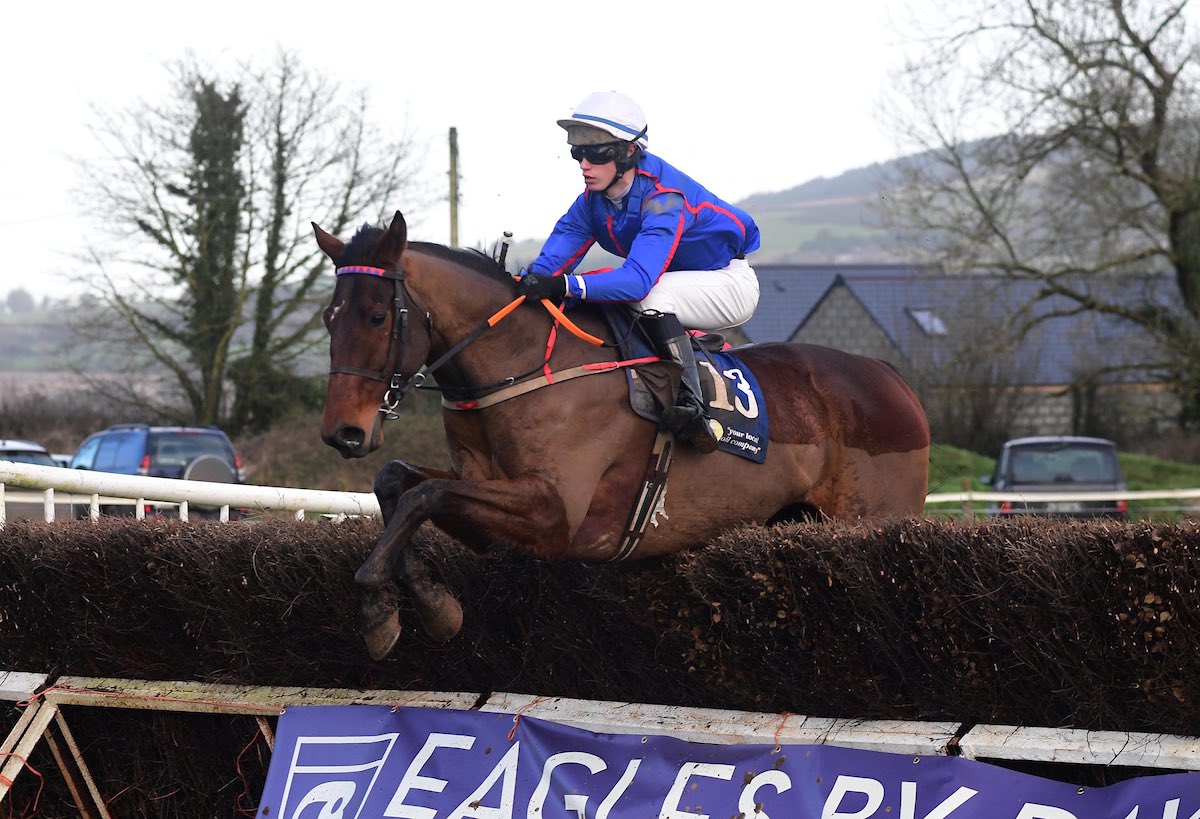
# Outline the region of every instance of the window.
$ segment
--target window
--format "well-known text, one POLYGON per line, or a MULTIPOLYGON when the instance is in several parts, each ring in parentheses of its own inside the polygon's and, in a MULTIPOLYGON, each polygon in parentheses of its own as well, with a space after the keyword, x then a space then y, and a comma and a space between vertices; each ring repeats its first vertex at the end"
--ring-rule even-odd
POLYGON ((93 468, 97 470, 124 473, 133 473, 139 468, 144 448, 144 432, 120 432, 102 437, 93 468))
POLYGON ((71 468, 92 469, 94 460, 100 442, 100 438, 93 438, 86 440, 72 459, 71 468))
POLYGON ((58 466, 49 455, 43 452, 31 451, 8 451, 6 452, 0 452, 0 460, 11 461, 9 462, 46 466, 58 466))
POLYGON ((931 308, 905 308, 909 314, 927 336, 944 336, 948 334, 947 328, 941 318, 931 308))

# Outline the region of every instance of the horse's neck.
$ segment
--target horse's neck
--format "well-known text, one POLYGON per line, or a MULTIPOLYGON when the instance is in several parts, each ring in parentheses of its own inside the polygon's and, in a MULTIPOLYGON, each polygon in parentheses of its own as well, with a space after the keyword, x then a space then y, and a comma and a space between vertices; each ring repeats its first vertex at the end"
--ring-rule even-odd
MULTIPOLYGON (((409 265, 409 288, 429 314, 433 332, 428 360, 432 362, 444 355, 495 315, 516 297, 512 288, 464 265, 413 251, 414 258, 409 265)), ((439 381, 451 380, 471 384, 512 375, 513 364, 535 359, 530 355, 521 355, 522 351, 544 350, 549 321, 527 311, 517 310, 502 319, 455 355, 440 371, 439 381)))

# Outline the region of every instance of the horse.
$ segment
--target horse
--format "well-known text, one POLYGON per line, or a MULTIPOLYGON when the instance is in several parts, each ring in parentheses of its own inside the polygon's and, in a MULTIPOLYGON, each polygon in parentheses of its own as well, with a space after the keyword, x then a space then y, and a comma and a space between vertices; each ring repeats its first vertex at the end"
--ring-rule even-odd
MULTIPOLYGON (((469 400, 442 402, 451 469, 442 471, 393 460, 380 471, 373 486, 385 521, 382 537, 354 578, 361 591, 362 636, 373 659, 389 654, 400 634, 396 586, 407 589, 425 632, 437 640, 450 640, 462 627, 462 604, 433 578, 410 542, 419 525, 428 520, 479 555, 502 543, 546 559, 604 563, 619 557, 648 558, 699 546, 736 526, 812 516, 845 520, 922 514, 927 489, 930 434, 921 402, 896 370, 883 361, 812 344, 763 343, 736 348, 736 356, 759 379, 770 423, 769 446, 762 464, 722 452, 703 454, 679 448, 669 469, 670 494, 631 555, 620 554, 620 544, 659 429, 632 410, 623 370, 615 364, 587 378, 564 380, 473 411, 469 400)), ((559 330, 563 312, 515 302, 513 281, 499 262, 479 252, 409 241, 399 210, 386 228, 364 224, 347 243, 313 224, 317 245, 336 264, 337 280, 323 318, 330 337, 330 373, 321 427, 322 440, 346 458, 363 458, 383 442, 383 426, 407 390, 435 369, 437 386, 450 398, 469 399, 551 367, 556 371, 617 360, 614 349, 585 342, 582 337, 613 338, 598 309, 583 303, 568 311, 582 338, 559 330)))

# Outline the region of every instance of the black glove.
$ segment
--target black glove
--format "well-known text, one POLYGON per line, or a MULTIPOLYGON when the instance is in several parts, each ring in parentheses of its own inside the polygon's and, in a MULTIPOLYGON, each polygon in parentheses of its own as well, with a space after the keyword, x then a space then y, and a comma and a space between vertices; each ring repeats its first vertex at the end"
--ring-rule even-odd
POLYGON ((516 294, 525 295, 528 300, 548 299, 555 303, 561 303, 566 295, 566 276, 562 275, 554 276, 543 274, 528 273, 516 282, 516 294))

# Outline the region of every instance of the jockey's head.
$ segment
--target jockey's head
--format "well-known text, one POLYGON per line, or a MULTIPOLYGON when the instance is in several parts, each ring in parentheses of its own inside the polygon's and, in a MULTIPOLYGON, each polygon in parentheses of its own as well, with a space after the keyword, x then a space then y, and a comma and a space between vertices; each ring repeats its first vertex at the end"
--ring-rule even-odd
POLYGON ((598 160, 611 154, 616 166, 616 175, 618 179, 635 166, 648 143, 646 118, 638 104, 626 95, 611 91, 593 93, 585 97, 568 118, 556 121, 567 131, 567 141, 573 147, 572 156, 579 161, 586 153, 591 164, 601 164, 598 160), (612 146, 612 151, 595 150, 591 151, 575 150, 596 146, 612 146))

